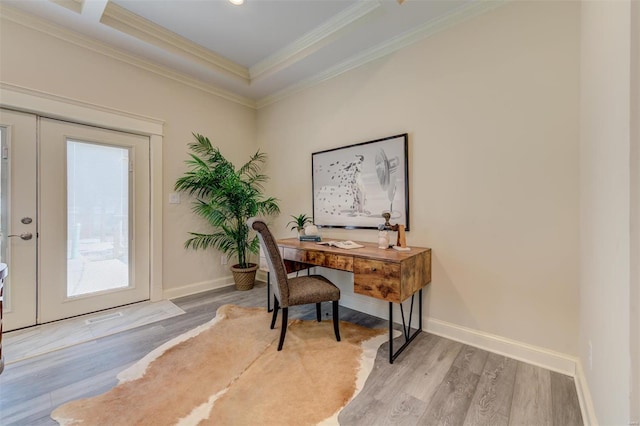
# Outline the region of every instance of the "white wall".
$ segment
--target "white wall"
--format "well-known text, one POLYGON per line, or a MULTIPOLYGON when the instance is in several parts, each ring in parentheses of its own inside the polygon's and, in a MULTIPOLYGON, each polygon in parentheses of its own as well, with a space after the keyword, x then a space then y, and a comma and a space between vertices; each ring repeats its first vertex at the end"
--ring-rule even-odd
POLYGON ((592 397, 596 416, 600 424, 613 425, 631 424, 632 416, 638 421, 637 404, 635 409, 631 409, 632 372, 636 370, 635 385, 639 384, 637 373, 639 358, 637 343, 638 323, 638 217, 637 192, 640 187, 638 177, 640 163, 638 159, 638 68, 638 14, 636 8, 632 16, 630 1, 606 2, 584 1, 582 5, 581 26, 581 68, 580 219, 581 240, 580 251, 580 357, 592 397), (632 57, 636 61, 632 72, 632 57), (631 98, 632 86, 636 92, 631 98), (632 55, 632 45, 636 49, 632 55))
MULTIPOLYGON (((578 354, 578 204, 579 4, 572 2, 515 2, 449 29, 388 56, 258 111, 258 144, 278 162, 269 171, 272 179, 269 190, 281 200, 282 215, 274 224, 278 237, 293 236, 285 226, 290 214, 312 213, 310 160, 312 152, 401 133, 409 132, 411 199, 411 229, 407 243, 433 248, 433 278, 425 298, 425 317, 512 339, 566 354, 578 354)), ((324 231, 326 235, 377 241, 376 231, 324 231)), ((343 293, 352 298, 348 274, 331 274, 342 282, 343 293)), ((370 298, 360 298, 361 306, 369 310, 370 298)), ((377 311, 386 316, 386 307, 381 301, 377 311)))
POLYGON ((220 254, 212 250, 205 252, 184 251, 183 244, 188 237, 188 232, 206 229, 202 221, 194 217, 184 196, 181 205, 168 205, 168 194, 172 192, 175 181, 186 169, 183 162, 187 157, 187 144, 193 140, 191 132, 198 132, 210 137, 232 161, 241 164, 255 149, 255 110, 219 98, 175 81, 156 75, 93 51, 25 27, 14 22, 3 19, 0 26, 0 81, 95 104, 164 120, 163 163, 163 248, 164 254, 163 271, 165 295, 173 296, 191 291, 201 290, 230 282, 227 267, 221 266, 220 254))

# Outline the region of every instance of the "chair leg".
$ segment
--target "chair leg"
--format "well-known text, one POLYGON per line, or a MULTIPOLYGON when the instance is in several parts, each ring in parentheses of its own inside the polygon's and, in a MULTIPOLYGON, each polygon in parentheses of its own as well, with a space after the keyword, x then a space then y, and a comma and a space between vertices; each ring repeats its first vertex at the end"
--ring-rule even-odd
POLYGON ((277 315, 279 308, 280 308, 278 299, 275 296, 274 298, 274 305, 272 319, 270 327, 272 329, 274 329, 277 317, 277 315))
POLYGON ((333 319, 334 330, 337 341, 341 341, 339 330, 339 306, 338 301, 333 301, 332 303, 333 319))
POLYGON ((316 314, 317 322, 321 322, 321 303, 316 303, 316 314))
POLYGON ((286 307, 282 308, 282 322, 280 338, 278 347, 278 351, 281 351, 282 349, 285 338, 287 328, 288 318, 288 309, 289 308, 286 307))

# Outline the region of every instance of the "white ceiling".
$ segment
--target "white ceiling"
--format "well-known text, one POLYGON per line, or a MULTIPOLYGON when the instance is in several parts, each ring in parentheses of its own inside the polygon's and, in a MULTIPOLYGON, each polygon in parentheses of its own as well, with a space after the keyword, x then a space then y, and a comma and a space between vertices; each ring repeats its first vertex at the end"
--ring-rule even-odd
POLYGON ((50 32, 54 28, 81 35, 81 39, 101 48, 122 53, 119 57, 145 67, 208 89, 213 92, 247 105, 259 107, 303 87, 319 82, 382 56, 464 19, 500 4, 502 0, 406 0, 401 4, 396 0, 245 0, 245 4, 236 7, 226 0, 1 0, 3 15, 14 20, 34 19, 54 25, 31 25, 50 32))

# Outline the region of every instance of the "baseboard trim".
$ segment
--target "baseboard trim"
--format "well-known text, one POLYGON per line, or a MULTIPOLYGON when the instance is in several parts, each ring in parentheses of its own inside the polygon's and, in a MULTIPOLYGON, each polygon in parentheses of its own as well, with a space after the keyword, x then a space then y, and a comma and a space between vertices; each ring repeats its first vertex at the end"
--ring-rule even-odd
MULTIPOLYGON (((424 331, 453 340, 489 351, 570 376, 575 378, 577 358, 568 355, 507 338, 454 324, 433 318, 423 317, 423 327, 424 331)), ((384 319, 388 318, 388 308, 386 303, 374 303, 377 301, 363 300, 361 296, 343 294, 341 298, 341 304, 346 307, 370 314, 384 319)), ((394 314, 397 323, 401 316, 394 314)))
POLYGON ((234 284, 233 278, 232 274, 224 277, 213 280, 199 282, 176 288, 164 289, 163 292, 163 298, 171 300, 177 298, 191 295, 206 291, 217 289, 229 286, 234 284))
POLYGON ((595 414, 595 410, 590 392, 582 364, 579 358, 576 362, 576 373, 574 379, 584 425, 587 426, 597 426, 598 422, 595 414))
POLYGON ((577 358, 568 355, 507 338, 457 325, 433 318, 427 318, 425 331, 496 353, 553 371, 575 377, 577 358))

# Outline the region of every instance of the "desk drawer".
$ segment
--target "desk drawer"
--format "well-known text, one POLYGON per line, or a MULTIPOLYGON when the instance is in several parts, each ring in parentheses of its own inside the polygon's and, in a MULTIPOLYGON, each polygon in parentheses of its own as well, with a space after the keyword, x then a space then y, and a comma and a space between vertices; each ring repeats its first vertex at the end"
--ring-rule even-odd
POLYGON ((354 291, 355 293, 397 303, 401 302, 401 290, 400 285, 401 277, 400 264, 359 258, 355 258, 353 266, 354 278, 354 291))
POLYGON ((353 268, 354 259, 352 256, 348 256, 330 253, 326 253, 325 256, 323 266, 334 269, 352 272, 353 268))
POLYGON ((338 254, 307 250, 301 250, 285 247, 283 251, 283 259, 303 263, 335 269, 347 271, 353 271, 353 257, 338 254))
POLYGON ((291 248, 284 248, 283 253, 283 259, 297 262, 310 264, 315 265, 322 265, 324 262, 324 254, 320 252, 300 250, 291 248))

